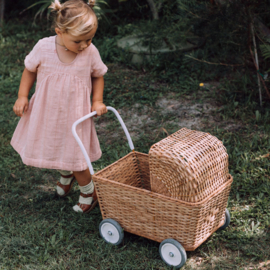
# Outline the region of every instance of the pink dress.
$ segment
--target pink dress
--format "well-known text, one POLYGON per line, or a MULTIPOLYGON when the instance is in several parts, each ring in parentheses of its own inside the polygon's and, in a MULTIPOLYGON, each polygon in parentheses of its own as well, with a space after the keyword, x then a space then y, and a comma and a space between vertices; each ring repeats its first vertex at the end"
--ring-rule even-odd
MULTIPOLYGON (((15 150, 19 153, 24 164, 42 168, 76 171, 81 171, 86 169, 87 165, 82 153, 71 131, 72 125, 76 120, 91 112, 91 106, 90 97, 92 85, 91 82, 91 77, 101 77, 107 72, 107 68, 102 61, 96 47, 92 44, 86 49, 77 55, 75 59, 70 63, 64 63, 59 60, 56 50, 55 43, 56 36, 41 39, 25 59, 25 67, 32 72, 37 72, 37 77, 36 90, 29 103, 28 111, 22 116, 12 137, 11 144, 15 150)), ((101 157, 101 152, 93 121, 93 119, 85 121, 77 126, 77 132, 83 143, 89 156, 91 161, 95 161, 101 157)))

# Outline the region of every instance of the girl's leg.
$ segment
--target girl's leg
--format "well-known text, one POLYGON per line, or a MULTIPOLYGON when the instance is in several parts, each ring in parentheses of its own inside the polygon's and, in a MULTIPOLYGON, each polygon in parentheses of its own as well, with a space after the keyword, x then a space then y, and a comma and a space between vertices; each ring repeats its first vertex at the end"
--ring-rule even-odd
POLYGON ((80 191, 81 191, 79 199, 79 203, 73 207, 74 211, 79 212, 87 213, 91 211, 97 203, 97 198, 95 193, 94 186, 89 169, 86 169, 86 170, 78 172, 73 172, 74 175, 79 185, 80 191))
POLYGON ((88 185, 91 181, 91 175, 89 169, 85 169, 87 170, 76 172, 74 171, 73 173, 79 185, 80 186, 84 186, 88 185))
POLYGON ((69 193, 71 189, 75 179, 74 178, 73 173, 72 171, 68 171, 58 170, 60 172, 61 176, 61 177, 58 183, 57 184, 57 195, 61 197, 65 197, 69 193))

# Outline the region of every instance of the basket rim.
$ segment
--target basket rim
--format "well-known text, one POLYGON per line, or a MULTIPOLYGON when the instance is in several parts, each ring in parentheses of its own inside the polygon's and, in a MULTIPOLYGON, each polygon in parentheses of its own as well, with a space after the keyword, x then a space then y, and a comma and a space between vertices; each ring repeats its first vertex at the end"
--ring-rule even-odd
POLYGON ((124 159, 128 157, 128 156, 132 156, 133 155, 138 154, 146 156, 150 157, 149 156, 149 154, 147 154, 135 151, 134 149, 133 151, 132 151, 126 155, 114 162, 101 170, 95 173, 93 176, 96 176, 100 174, 104 171, 115 165, 120 162, 124 159))
POLYGON ((112 180, 110 180, 106 178, 100 177, 95 174, 94 173, 93 178, 95 184, 95 180, 94 178, 98 179, 98 181, 111 183, 111 184, 130 189, 132 189, 135 191, 143 192, 148 196, 153 197, 157 197, 162 200, 165 200, 170 201, 173 203, 177 203, 182 205, 184 204, 190 206, 198 206, 202 205, 206 202, 220 193, 228 186, 232 184, 233 180, 233 179, 232 175, 228 174, 228 176, 229 180, 221 186, 214 192, 205 198, 201 201, 197 202, 189 202, 174 198, 167 196, 141 188, 135 187, 112 180))

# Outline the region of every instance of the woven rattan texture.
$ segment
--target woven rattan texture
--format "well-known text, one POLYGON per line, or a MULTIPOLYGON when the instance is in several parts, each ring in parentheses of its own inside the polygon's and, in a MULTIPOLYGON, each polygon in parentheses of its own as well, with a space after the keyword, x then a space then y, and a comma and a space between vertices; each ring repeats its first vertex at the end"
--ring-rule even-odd
POLYGON ((104 169, 93 176, 94 180, 96 175, 100 175, 104 178, 116 181, 122 183, 130 185, 136 187, 141 187, 146 189, 151 190, 150 184, 149 163, 149 158, 147 154, 143 154, 138 152, 132 152, 127 155, 104 169))
POLYGON ((196 249, 201 244, 215 231, 224 223, 224 215, 232 181, 231 177, 213 193, 202 201, 197 203, 190 203, 152 192, 149 190, 150 184, 148 157, 147 155, 135 152, 130 154, 94 175, 93 178, 95 185, 103 218, 111 218, 119 222, 125 231, 160 242, 168 238, 173 238, 180 242, 187 251, 191 251, 196 249), (127 166, 132 175, 126 172, 127 166))
POLYGON ((158 193, 189 202, 197 202, 201 201, 208 196, 213 193, 228 180, 228 155, 224 146, 217 138, 207 133, 187 129, 183 128, 152 146, 149 152, 151 179, 151 189, 158 193))
POLYGON ((168 190, 164 183, 163 182, 158 180, 159 179, 155 179, 155 178, 150 172, 150 179, 151 187, 151 191, 154 192, 162 194, 166 196, 169 196, 170 198, 171 195, 168 190))

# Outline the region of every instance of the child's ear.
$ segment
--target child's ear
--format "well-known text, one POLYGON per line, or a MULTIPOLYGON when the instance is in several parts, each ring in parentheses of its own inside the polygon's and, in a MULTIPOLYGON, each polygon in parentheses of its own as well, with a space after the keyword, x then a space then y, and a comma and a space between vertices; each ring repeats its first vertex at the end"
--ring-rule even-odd
POLYGON ((62 32, 59 28, 55 28, 55 31, 57 35, 62 36, 62 32))

